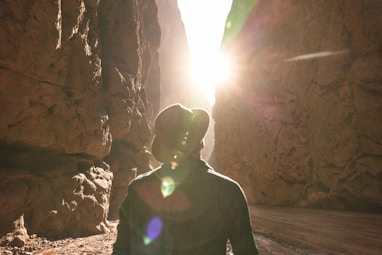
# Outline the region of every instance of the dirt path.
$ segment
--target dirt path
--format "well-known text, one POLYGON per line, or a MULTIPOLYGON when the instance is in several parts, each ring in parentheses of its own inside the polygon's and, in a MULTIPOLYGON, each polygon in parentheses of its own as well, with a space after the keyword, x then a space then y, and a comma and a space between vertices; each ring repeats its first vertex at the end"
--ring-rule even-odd
MULTIPOLYGON (((251 210, 256 239, 261 255, 281 254, 286 255, 296 255, 307 254, 311 255, 340 254, 356 254, 371 255, 382 254, 382 214, 374 214, 303 209, 262 206, 253 206, 251 210)), ((111 222, 112 230, 109 234, 98 235, 81 238, 71 238, 55 241, 51 241, 41 238, 30 239, 26 246, 21 248, 0 247, 0 254, 39 255, 67 254, 74 255, 97 254, 102 255, 111 254, 116 235, 116 222, 111 222)))
POLYGON ((368 254, 372 255, 382 254, 382 214, 375 214, 348 212, 306 209, 260 206, 256 206, 251 208, 253 223, 255 230, 259 237, 264 237, 265 241, 259 240, 259 245, 266 254, 368 254), (274 242, 290 249, 280 253, 273 252, 275 247, 274 242))

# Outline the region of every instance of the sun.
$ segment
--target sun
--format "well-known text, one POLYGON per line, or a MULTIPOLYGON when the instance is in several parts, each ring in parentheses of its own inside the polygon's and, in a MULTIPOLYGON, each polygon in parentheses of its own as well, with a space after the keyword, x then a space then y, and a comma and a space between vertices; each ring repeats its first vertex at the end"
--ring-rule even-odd
POLYGON ((225 22, 233 0, 177 0, 183 22, 185 27, 187 38, 191 53, 192 61, 192 68, 191 73, 196 86, 201 89, 209 101, 213 106, 215 99, 215 86, 228 78, 230 71, 230 64, 228 58, 222 55, 219 51, 225 27, 225 22))
POLYGON ((194 82, 202 91, 212 105, 214 104, 215 100, 215 89, 218 85, 228 81, 230 76, 231 70, 230 62, 228 57, 218 51, 208 51, 198 50, 196 54, 193 54, 192 59, 192 75, 194 82))
POLYGON ((192 63, 192 71, 193 77, 196 83, 201 86, 207 85, 208 86, 214 86, 220 82, 224 81, 228 78, 230 69, 229 64, 227 57, 222 54, 223 53, 216 52, 212 53, 198 54, 193 56, 192 63))

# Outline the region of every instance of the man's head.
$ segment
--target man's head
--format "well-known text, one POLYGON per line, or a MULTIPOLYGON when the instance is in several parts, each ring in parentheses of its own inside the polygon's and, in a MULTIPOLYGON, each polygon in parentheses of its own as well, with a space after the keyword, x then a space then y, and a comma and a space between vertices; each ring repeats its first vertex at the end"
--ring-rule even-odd
POLYGON ((174 104, 166 108, 159 113, 155 121, 154 128, 155 136, 152 145, 152 154, 159 162, 166 163, 179 162, 191 155, 196 149, 201 148, 201 144, 209 125, 209 115, 204 109, 189 109, 180 104, 174 104))

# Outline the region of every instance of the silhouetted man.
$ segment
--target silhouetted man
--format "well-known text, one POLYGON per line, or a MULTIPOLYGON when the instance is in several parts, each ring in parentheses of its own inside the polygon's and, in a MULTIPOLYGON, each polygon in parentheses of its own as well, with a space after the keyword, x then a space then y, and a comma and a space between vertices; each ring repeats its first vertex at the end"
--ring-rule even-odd
POLYGON ((139 176, 130 183, 127 196, 120 209, 120 219, 117 238, 114 247, 113 254, 144 255, 148 254, 165 255, 226 255, 226 240, 230 240, 234 255, 251 255, 258 254, 251 227, 247 202, 241 187, 235 182, 227 177, 216 172, 205 161, 201 160, 200 152, 204 144, 203 140, 209 124, 209 116, 207 112, 201 109, 189 109, 179 104, 175 104, 168 107, 158 114, 154 127, 155 135, 152 145, 152 154, 163 165, 152 171, 139 176))

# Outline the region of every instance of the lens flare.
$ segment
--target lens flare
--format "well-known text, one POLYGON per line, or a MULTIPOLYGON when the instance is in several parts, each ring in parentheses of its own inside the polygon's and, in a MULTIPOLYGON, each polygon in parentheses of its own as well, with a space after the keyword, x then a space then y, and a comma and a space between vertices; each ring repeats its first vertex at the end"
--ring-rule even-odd
POLYGON ((288 62, 302 60, 306 60, 310 59, 327 57, 341 55, 351 52, 348 50, 341 50, 339 51, 326 51, 318 52, 307 54, 301 55, 291 58, 286 59, 283 61, 288 62))
POLYGON ((174 180, 170 177, 164 177, 162 180, 161 188, 161 192, 163 197, 167 197, 171 195, 174 192, 175 188, 175 184, 174 180))
POLYGON ((147 227, 146 232, 146 236, 143 237, 143 241, 146 246, 148 245, 158 237, 162 231, 163 225, 163 223, 160 217, 153 217, 155 218, 151 219, 147 227))
POLYGON ((252 11, 256 6, 259 0, 243 0, 239 1, 234 1, 228 14, 225 25, 225 28, 222 40, 222 46, 227 45, 233 41, 241 31, 243 27, 247 23, 249 18, 252 11))
MULTIPOLYGON (((179 164, 175 161, 172 161, 171 164, 171 169, 174 170, 175 170, 178 165, 179 164)), ((174 157, 175 159, 178 157, 174 157)))

